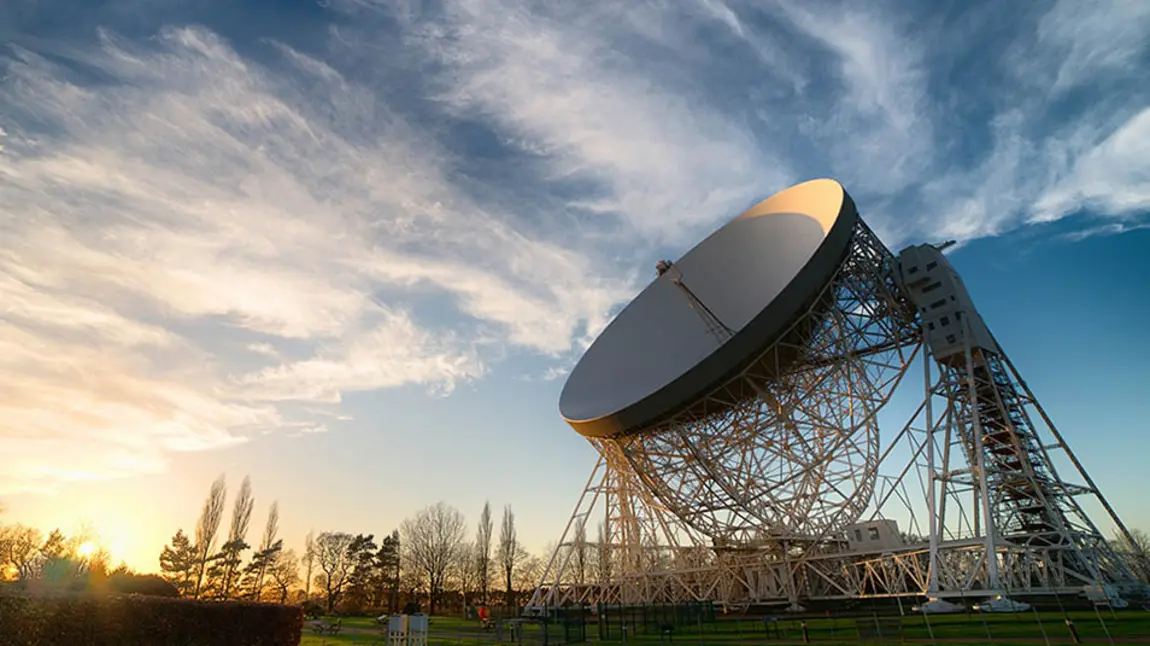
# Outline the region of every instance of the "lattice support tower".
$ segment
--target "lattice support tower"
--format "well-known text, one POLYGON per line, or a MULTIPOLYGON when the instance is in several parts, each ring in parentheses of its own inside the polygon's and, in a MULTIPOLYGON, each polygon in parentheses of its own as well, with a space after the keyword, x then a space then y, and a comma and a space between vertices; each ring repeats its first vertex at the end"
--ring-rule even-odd
POLYGON ((860 219, 855 227, 848 252, 834 276, 783 337, 697 405, 644 433, 608 439, 589 438, 601 457, 528 606, 532 611, 573 603, 632 604, 711 600, 732 611, 763 603, 799 607, 803 601, 898 597, 938 598, 1082 593, 1113 605, 1148 591, 1129 565, 1133 556, 1116 551, 1081 503, 1090 498, 1123 536, 1130 535, 978 314, 959 277, 937 246, 908 247, 895 258, 860 219), (880 442, 876 417, 912 366, 921 365, 923 400, 906 424, 885 443, 880 442))

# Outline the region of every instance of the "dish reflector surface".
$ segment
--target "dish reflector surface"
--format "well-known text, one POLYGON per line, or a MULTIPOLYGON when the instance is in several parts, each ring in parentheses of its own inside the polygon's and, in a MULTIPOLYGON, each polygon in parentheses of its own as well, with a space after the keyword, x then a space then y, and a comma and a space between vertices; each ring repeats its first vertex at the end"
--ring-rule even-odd
POLYGON ((610 437, 641 431, 690 406, 746 365, 786 333, 790 324, 810 307, 843 260, 858 216, 854 203, 837 180, 819 179, 793 186, 752 206, 685 254, 627 305, 592 344, 568 377, 560 398, 560 414, 581 434, 592 437, 610 437), (674 283, 677 278, 732 334, 716 335, 686 292, 674 283))

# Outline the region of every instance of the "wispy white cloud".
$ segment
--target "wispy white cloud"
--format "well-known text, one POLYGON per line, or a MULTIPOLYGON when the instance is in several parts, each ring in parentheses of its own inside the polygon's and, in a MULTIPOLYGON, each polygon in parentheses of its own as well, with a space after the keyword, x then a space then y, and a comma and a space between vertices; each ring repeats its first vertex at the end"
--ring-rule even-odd
POLYGON ((403 312, 382 312, 382 321, 370 331, 332 349, 324 349, 315 357, 285 363, 239 377, 238 384, 249 398, 263 400, 285 400, 339 403, 342 393, 387 388, 412 383, 431 385, 449 394, 455 383, 482 376, 485 367, 475 353, 460 353, 457 342, 449 336, 436 335, 420 328, 403 312))
POLYGON ((1146 35, 1150 29, 1150 5, 1139 0, 1107 0, 1088 4, 1071 0, 1060 0, 1040 19, 1036 34, 1039 44, 1048 51, 1046 56, 1031 59, 1032 67, 1044 82, 1051 82, 1051 88, 1056 91, 1064 91, 1083 84, 1097 82, 1099 75, 1112 74, 1123 75, 1146 64, 1145 55, 1150 48, 1146 35))
POLYGON ((165 30, 156 45, 138 46, 105 32, 100 48, 82 61, 111 80, 98 89, 78 84, 68 70, 28 51, 16 50, 5 70, 8 79, 0 95, 9 115, 29 115, 27 121, 4 122, 6 149, 0 156, 0 200, 8 209, 0 225, 0 299, 5 303, 1 368, 11 385, 0 396, 0 436, 6 456, 22 466, 6 473, 0 489, 162 468, 168 451, 209 449, 229 445, 269 428, 298 428, 276 408, 279 401, 337 402, 341 393, 417 383, 441 394, 487 370, 475 344, 485 338, 550 354, 568 351, 576 337, 604 324, 609 310, 625 292, 623 282, 593 276, 588 259, 552 241, 517 233, 501 214, 482 208, 452 186, 444 156, 371 94, 320 61, 280 46, 286 65, 268 68, 242 58, 206 29, 165 30), (427 328, 400 305, 412 290, 457 304, 462 319, 427 328), (231 360, 227 338, 239 338, 264 366, 231 360), (306 342, 314 356, 275 348, 269 337, 306 342))
MULTIPOLYGON (((789 174, 779 157, 769 154, 769 142, 758 141, 739 123, 730 119, 704 95, 661 85, 658 77, 616 47, 623 35, 611 29, 626 22, 625 9, 607 9, 602 5, 549 13, 527 3, 486 0, 451 0, 442 15, 412 24, 404 41, 429 54, 444 70, 435 97, 461 114, 494 123, 508 142, 547 161, 549 179, 591 182, 591 189, 571 202, 588 210, 610 216, 621 215, 640 237, 655 242, 683 242, 683 232, 700 223, 712 224, 769 186, 782 186, 789 174)), ((370 5, 392 16, 393 3, 356 2, 355 7, 370 5)))
POLYGON ((1142 37, 1150 12, 1145 3, 1111 2, 1108 9, 1060 0, 1039 17, 1034 31, 1018 30, 1001 60, 985 60, 986 69, 975 78, 993 79, 991 72, 999 69, 1006 85, 969 88, 973 99, 994 110, 985 130, 970 122, 951 122, 954 138, 970 151, 952 160, 940 160, 922 178, 922 200, 913 206, 929 214, 907 232, 915 236, 933 233, 965 240, 1004 233, 1024 225, 1046 223, 1080 211, 1088 211, 1095 217, 1126 217, 1146 209, 1150 156, 1145 155, 1146 105, 1150 104, 1150 93, 1140 79, 1147 46, 1142 37), (1083 92, 1087 86, 1095 87, 1089 100, 1068 99, 1070 91, 1083 92), (986 145, 969 147, 966 138, 985 139, 986 145))
POLYGON ((289 437, 302 437, 304 436, 328 433, 331 429, 322 425, 309 425, 307 426, 303 426, 289 433, 289 437))
POLYGON ((1065 234, 1062 237, 1067 240, 1072 241, 1080 241, 1088 238, 1110 236, 1137 231, 1150 230, 1150 222, 1144 223, 1135 223, 1114 222, 1102 225, 1095 226, 1065 234))
POLYGON ((841 178, 888 241, 986 236, 1088 210, 1114 221, 1088 222, 1082 236, 1136 230, 1150 202, 1150 91, 1138 82, 1150 12, 1143 2, 1111 0, 1103 11, 1060 0, 1039 17, 1021 17, 1001 60, 950 56, 995 72, 943 102, 936 95, 961 73, 934 67, 939 26, 912 11, 883 4, 725 0, 564 5, 492 0, 332 0, 306 47, 274 42, 228 43, 208 27, 173 27, 137 41, 103 30, 93 45, 32 36, 18 41, 51 57, 12 46, 0 53, 0 377, 0 454, 20 467, 2 472, 0 490, 162 469, 170 452, 228 446, 269 431, 294 434, 333 429, 344 394, 412 384, 438 395, 497 370, 505 357, 526 354, 544 360, 521 371, 556 380, 637 286, 655 254, 675 254, 751 201, 800 178, 829 175, 841 178), (1098 81, 1106 87, 1094 101, 1080 100, 1098 81))
POLYGON ((1150 106, 1135 115, 1095 146, 1080 151, 1073 159, 1068 173, 1063 177, 1053 180, 1034 206, 1033 220, 1041 222, 1057 219, 1081 209, 1088 209, 1098 212, 1118 215, 1150 211, 1150 106))
POLYGON ((889 194, 902 190, 931 170, 934 136, 927 92, 927 71, 924 67, 927 44, 911 20, 878 9, 812 2, 779 2, 774 5, 801 34, 817 43, 833 56, 834 65, 828 70, 841 89, 830 96, 829 105, 810 128, 811 137, 827 148, 830 165, 843 182, 872 194, 889 194))
POLYGON ((271 343, 265 342, 258 342, 256 343, 251 343, 246 346, 250 352, 260 355, 273 358, 278 358, 281 356, 278 350, 271 343))
POLYGON ((274 407, 231 401, 214 391, 211 372, 198 369, 194 353, 165 350, 169 359, 179 359, 179 367, 167 370, 127 347, 106 348, 91 339, 67 341, 7 321, 0 325, 0 449, 6 458, 0 473, 0 491, 52 487, 64 481, 160 471, 165 466, 168 452, 203 450, 235 445, 260 428, 276 427, 282 420, 274 407))

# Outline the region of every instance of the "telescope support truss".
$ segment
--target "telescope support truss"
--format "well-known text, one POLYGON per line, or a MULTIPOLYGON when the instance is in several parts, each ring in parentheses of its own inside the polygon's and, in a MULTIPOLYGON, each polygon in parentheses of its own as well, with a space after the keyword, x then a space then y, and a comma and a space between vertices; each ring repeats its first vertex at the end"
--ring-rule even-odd
MULTIPOLYGON (((1126 556, 1112 547, 1081 503, 1090 498, 1128 540, 1127 530, 979 317, 952 268, 936 247, 918 246, 919 257, 951 273, 955 295, 941 312, 929 313, 921 290, 899 278, 900 261, 860 221, 849 254, 816 303, 793 326, 806 331, 804 347, 773 347, 713 394, 718 414, 671 420, 653 433, 615 439, 590 439, 601 456, 528 607, 530 612, 571 604, 645 604, 711 600, 730 611, 758 604, 783 604, 798 610, 803 602, 888 597, 972 597, 1085 593, 1098 600, 1114 602, 1120 595, 1145 593, 1126 556), (878 443, 876 415, 918 357, 922 361, 924 398, 907 424, 882 447, 878 443), (801 360, 773 384, 755 378, 756 370, 781 352, 799 351, 801 360), (852 455, 850 478, 827 468, 844 465, 841 455, 852 455), (771 468, 780 470, 765 493, 754 493, 771 468), (953 334, 937 334, 936 323, 960 322, 953 334), (1081 481, 1075 484, 1060 476, 1060 467, 1081 481)), ((936 286, 927 284, 928 300, 941 307, 936 286)))

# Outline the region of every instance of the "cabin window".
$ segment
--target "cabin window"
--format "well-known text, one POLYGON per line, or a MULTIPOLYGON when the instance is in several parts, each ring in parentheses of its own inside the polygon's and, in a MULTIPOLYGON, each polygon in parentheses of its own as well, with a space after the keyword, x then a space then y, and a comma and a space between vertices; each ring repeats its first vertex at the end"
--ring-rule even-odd
POLYGON ((879 530, 875 527, 868 527, 868 539, 872 541, 876 541, 880 538, 879 534, 879 530))
POLYGON ((941 281, 937 281, 923 288, 923 294, 928 293, 937 289, 942 286, 941 281))

